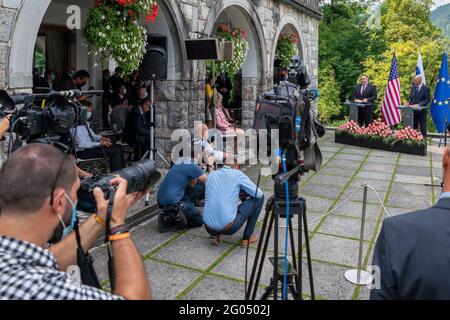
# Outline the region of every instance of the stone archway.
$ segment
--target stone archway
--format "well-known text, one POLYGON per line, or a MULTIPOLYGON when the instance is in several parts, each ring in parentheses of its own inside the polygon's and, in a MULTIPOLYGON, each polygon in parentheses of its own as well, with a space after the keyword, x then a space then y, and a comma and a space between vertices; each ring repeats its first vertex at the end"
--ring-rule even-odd
POLYGON ((242 124, 244 128, 250 128, 253 124, 253 118, 256 98, 268 87, 265 81, 265 77, 268 73, 268 66, 266 44, 263 28, 257 12, 254 7, 249 1, 235 0, 222 0, 215 3, 211 9, 206 21, 205 27, 203 32, 206 34, 214 34, 218 23, 226 23, 244 30, 247 34, 249 45, 249 52, 242 69, 242 124))

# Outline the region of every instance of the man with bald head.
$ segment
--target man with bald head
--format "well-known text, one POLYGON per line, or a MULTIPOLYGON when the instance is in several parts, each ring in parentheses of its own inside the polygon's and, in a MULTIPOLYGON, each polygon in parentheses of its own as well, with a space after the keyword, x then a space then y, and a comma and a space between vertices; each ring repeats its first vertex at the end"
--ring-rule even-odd
MULTIPOLYGON (((430 104, 431 98, 430 90, 423 82, 422 77, 419 75, 413 79, 413 84, 410 96, 409 97, 408 102, 410 106, 415 106, 426 107, 430 104)), ((419 129, 420 125, 420 130, 424 138, 427 134, 426 122, 428 110, 427 108, 423 109, 423 110, 414 112, 414 129, 419 129)))

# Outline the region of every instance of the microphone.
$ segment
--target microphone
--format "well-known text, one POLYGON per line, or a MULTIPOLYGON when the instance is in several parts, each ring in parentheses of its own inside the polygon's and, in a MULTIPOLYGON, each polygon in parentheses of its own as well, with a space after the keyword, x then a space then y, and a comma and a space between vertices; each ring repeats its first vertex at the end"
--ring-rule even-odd
POLYGON ((76 89, 74 90, 64 91, 56 92, 56 94, 62 97, 70 97, 68 98, 77 97, 81 97, 82 95, 81 91, 76 89))

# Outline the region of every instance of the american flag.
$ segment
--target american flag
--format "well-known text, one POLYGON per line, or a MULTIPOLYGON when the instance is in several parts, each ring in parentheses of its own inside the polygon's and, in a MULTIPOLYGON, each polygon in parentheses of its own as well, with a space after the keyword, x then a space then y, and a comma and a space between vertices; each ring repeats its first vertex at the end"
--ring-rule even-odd
POLYGON ((387 125, 392 126, 400 123, 402 119, 400 111, 398 108, 401 104, 400 87, 400 82, 398 69, 398 65, 396 57, 394 52, 391 69, 385 96, 384 99, 381 110, 387 125))

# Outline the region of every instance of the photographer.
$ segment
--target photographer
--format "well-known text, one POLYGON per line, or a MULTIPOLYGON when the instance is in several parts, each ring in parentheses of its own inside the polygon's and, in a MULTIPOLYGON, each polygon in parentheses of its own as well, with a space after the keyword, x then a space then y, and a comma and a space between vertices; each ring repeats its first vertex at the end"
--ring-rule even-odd
MULTIPOLYGON (((100 300, 127 299, 150 299, 151 295, 141 258, 127 232, 120 237, 110 237, 114 256, 115 280, 116 288, 112 295, 98 289, 76 283, 65 271, 71 265, 76 265, 76 241, 74 233, 70 233, 75 221, 73 218, 76 213, 77 193, 80 183, 72 157, 49 145, 33 144, 24 147, 15 152, 4 165, 0 172, 0 259, 0 299, 27 300, 36 299, 40 300, 65 299, 83 300, 92 299, 100 300), (48 243, 56 243, 50 250, 46 249, 48 243), (68 235, 60 241, 64 234, 68 235)), ((80 233, 84 250, 92 248, 97 238, 105 233, 104 224, 108 204, 101 189, 95 189, 94 193, 97 204, 97 215, 89 218, 80 228, 80 233)), ((127 181, 117 177, 111 183, 117 186, 112 212, 111 228, 123 226, 127 211, 143 194, 126 195, 127 181)))

